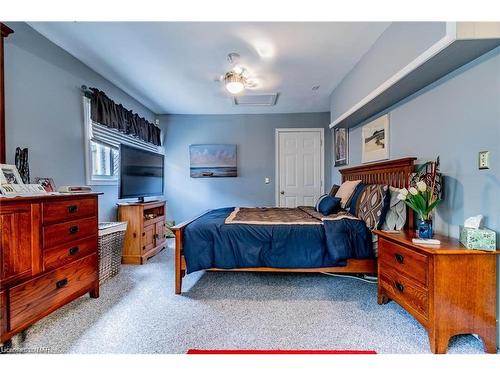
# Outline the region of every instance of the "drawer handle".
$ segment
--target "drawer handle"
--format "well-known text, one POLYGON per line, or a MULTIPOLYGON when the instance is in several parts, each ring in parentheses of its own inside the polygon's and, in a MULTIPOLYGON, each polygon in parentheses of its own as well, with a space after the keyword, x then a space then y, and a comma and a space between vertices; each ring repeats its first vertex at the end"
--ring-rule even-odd
POLYGON ((61 280, 60 280, 56 282, 56 285, 57 289, 60 289, 64 287, 68 284, 68 280, 66 278, 61 280))
POLYGON ((401 264, 405 263, 404 262, 404 256, 403 256, 400 254, 396 253, 395 256, 396 261, 401 264))
POLYGON ((397 282, 395 282, 395 286, 398 290, 399 292, 403 293, 404 291, 404 287, 401 283, 397 282))
POLYGON ((75 234, 79 231, 79 227, 77 226, 73 226, 69 228, 69 233, 71 234, 75 234))
POLYGON ((74 255, 78 253, 79 251, 79 247, 77 246, 73 247, 72 246, 69 250, 69 254, 72 255, 74 255))
POLYGON ((78 210, 78 206, 74 205, 70 205, 72 206, 68 206, 67 209, 68 213, 76 213, 78 210))

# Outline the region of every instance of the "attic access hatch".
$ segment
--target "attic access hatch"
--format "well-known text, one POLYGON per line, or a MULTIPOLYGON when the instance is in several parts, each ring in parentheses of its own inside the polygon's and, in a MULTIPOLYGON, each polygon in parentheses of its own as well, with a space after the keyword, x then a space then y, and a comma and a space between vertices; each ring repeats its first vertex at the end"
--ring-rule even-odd
POLYGON ((276 105, 278 99, 279 93, 274 93, 270 94, 263 94, 247 95, 233 96, 233 104, 237 106, 272 106, 276 105))

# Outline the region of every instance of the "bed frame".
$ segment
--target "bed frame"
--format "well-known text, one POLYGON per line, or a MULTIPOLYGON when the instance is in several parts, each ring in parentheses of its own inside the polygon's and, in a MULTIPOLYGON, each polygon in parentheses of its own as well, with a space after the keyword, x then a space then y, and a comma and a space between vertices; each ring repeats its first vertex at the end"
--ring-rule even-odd
MULTIPOLYGON (((349 180, 362 180, 363 183, 378 184, 387 184, 399 188, 408 187, 409 176, 414 170, 414 162, 417 158, 411 157, 400 159, 362 165, 354 167, 341 169, 342 182, 349 180)), ((271 268, 267 267, 249 268, 227 269, 220 269, 212 268, 207 271, 246 272, 306 272, 310 273, 315 272, 350 273, 377 273, 377 264, 375 259, 349 259, 346 266, 342 267, 300 268, 271 268)), ((185 259, 183 253, 183 236, 185 227, 192 222, 205 213, 205 212, 195 218, 181 223, 172 228, 175 234, 175 294, 181 294, 182 288, 182 279, 185 275, 186 265, 185 259)), ((410 229, 413 228, 413 210, 407 209, 408 215, 406 223, 406 227, 410 229)))

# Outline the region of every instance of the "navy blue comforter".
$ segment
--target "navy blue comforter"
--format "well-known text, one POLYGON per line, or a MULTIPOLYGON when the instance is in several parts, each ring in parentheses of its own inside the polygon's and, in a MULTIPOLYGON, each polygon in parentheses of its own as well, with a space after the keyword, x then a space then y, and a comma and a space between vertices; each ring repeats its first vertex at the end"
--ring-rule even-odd
POLYGON ((224 269, 262 267, 285 268, 312 268, 334 266, 345 266, 348 258, 364 259, 373 257, 371 234, 364 222, 360 220, 344 219, 332 221, 324 221, 322 225, 291 225, 225 224, 224 221, 234 208, 222 208, 210 211, 192 222, 185 228, 183 246, 187 269, 187 273, 210 268, 220 268, 224 269))

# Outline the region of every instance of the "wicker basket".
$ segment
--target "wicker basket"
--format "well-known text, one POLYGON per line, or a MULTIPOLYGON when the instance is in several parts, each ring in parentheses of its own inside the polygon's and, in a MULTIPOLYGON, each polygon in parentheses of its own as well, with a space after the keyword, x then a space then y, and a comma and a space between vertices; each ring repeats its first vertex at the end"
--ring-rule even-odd
POLYGON ((99 278, 100 284, 104 283, 105 281, 119 273, 121 265, 122 247, 127 226, 127 222, 100 222, 99 226, 98 251, 99 255, 99 278))

